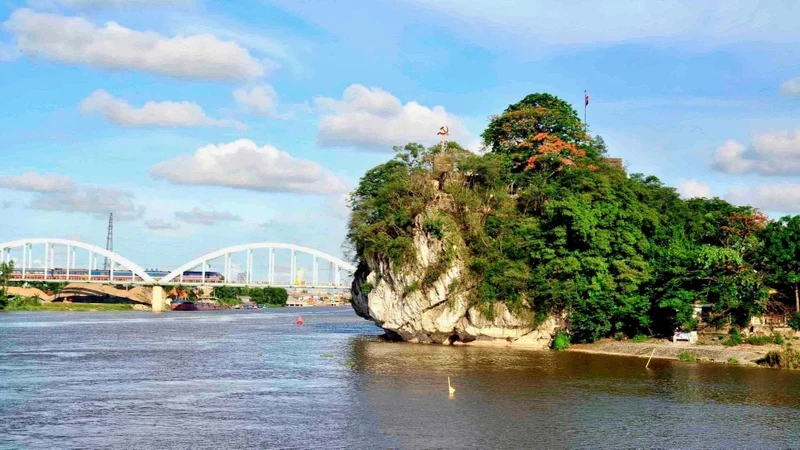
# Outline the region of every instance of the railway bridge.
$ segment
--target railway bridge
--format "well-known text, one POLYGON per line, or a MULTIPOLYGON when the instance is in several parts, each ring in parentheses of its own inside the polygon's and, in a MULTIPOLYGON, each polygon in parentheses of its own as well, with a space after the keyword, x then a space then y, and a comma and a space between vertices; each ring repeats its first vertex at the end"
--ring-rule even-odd
POLYGON ((31 238, 0 243, 0 261, 14 261, 14 269, 9 278, 16 281, 70 282, 151 286, 153 290, 153 311, 162 311, 165 304, 164 287, 176 284, 197 286, 273 287, 344 290, 349 287, 348 279, 355 271, 355 267, 342 259, 309 247, 277 242, 259 242, 228 247, 202 255, 170 271, 147 269, 116 253, 88 243, 73 240, 52 238, 31 238), (111 262, 109 270, 98 269, 106 258, 111 262), (306 269, 310 269, 310 280, 305 279, 306 269))

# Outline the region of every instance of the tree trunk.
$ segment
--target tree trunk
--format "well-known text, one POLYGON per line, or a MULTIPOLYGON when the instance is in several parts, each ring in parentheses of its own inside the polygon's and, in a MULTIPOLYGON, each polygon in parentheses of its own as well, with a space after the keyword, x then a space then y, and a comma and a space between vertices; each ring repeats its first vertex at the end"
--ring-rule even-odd
POLYGON ((796 312, 800 312, 800 294, 798 291, 798 285, 799 284, 795 283, 795 292, 796 308, 796 312))

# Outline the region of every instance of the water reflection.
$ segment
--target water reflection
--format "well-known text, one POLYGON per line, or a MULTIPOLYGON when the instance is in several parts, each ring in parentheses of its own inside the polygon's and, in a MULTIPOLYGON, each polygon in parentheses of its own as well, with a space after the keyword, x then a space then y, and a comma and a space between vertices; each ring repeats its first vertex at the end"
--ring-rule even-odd
POLYGON ((800 441, 800 429, 789 425, 799 420, 800 375, 790 372, 656 360, 645 370, 646 359, 494 348, 388 343, 378 339, 379 330, 344 307, 304 312, 305 326, 295 326, 296 312, 290 310, 153 314, 125 313, 36 313, 0 314, 0 446, 31 448, 449 448, 582 448, 637 447, 699 448, 790 447, 800 441), (457 393, 448 398, 448 375, 457 393))
POLYGON ((785 426, 789 417, 799 419, 800 378, 798 374, 759 369, 653 360, 650 372, 644 369, 645 359, 610 357, 574 353, 538 352, 501 348, 495 349, 390 343, 361 339, 352 341, 350 353, 365 381, 364 389, 370 406, 380 414, 382 428, 401 438, 409 449, 423 445, 480 448, 483 444, 494 448, 532 445, 549 448, 571 447, 646 446, 709 447, 742 446, 743 442, 780 445, 799 442, 800 430, 785 426), (452 403, 447 401, 446 376, 451 377, 458 390, 452 403))

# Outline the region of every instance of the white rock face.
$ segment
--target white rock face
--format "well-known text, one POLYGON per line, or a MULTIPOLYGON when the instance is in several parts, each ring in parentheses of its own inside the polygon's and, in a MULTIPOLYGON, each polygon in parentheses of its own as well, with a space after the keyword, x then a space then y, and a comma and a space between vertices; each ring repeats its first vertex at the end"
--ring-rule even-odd
POLYGON ((467 300, 468 292, 449 292, 450 285, 465 270, 463 261, 456 258, 444 274, 427 289, 418 288, 407 292, 406 286, 421 285, 427 267, 438 262, 439 256, 444 250, 442 241, 427 236, 422 230, 418 219, 414 240, 417 257, 418 269, 395 275, 389 263, 369 260, 358 268, 354 278, 352 290, 352 305, 358 315, 373 321, 384 329, 389 337, 417 343, 446 343, 521 345, 536 348, 548 348, 557 329, 557 319, 550 317, 536 329, 531 325, 532 317, 516 317, 501 303, 495 304, 494 319, 489 321, 475 308, 470 308, 467 300), (361 290, 364 283, 372 284, 372 288, 367 295, 361 290))

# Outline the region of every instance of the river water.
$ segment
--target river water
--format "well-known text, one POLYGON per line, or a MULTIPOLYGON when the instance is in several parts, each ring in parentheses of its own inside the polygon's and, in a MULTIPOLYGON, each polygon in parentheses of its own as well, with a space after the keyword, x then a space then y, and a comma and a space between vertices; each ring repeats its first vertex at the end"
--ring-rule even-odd
POLYGON ((453 347, 381 342, 377 337, 381 331, 346 308, 303 308, 304 326, 294 324, 298 309, 149 313, 0 313, 0 448, 107 448, 210 449, 249 448, 346 449, 408 448, 455 449, 525 448, 783 448, 800 446, 800 374, 774 370, 654 360, 647 372, 642 359, 481 347, 453 347), (447 393, 447 376, 457 390, 451 399, 447 393))

